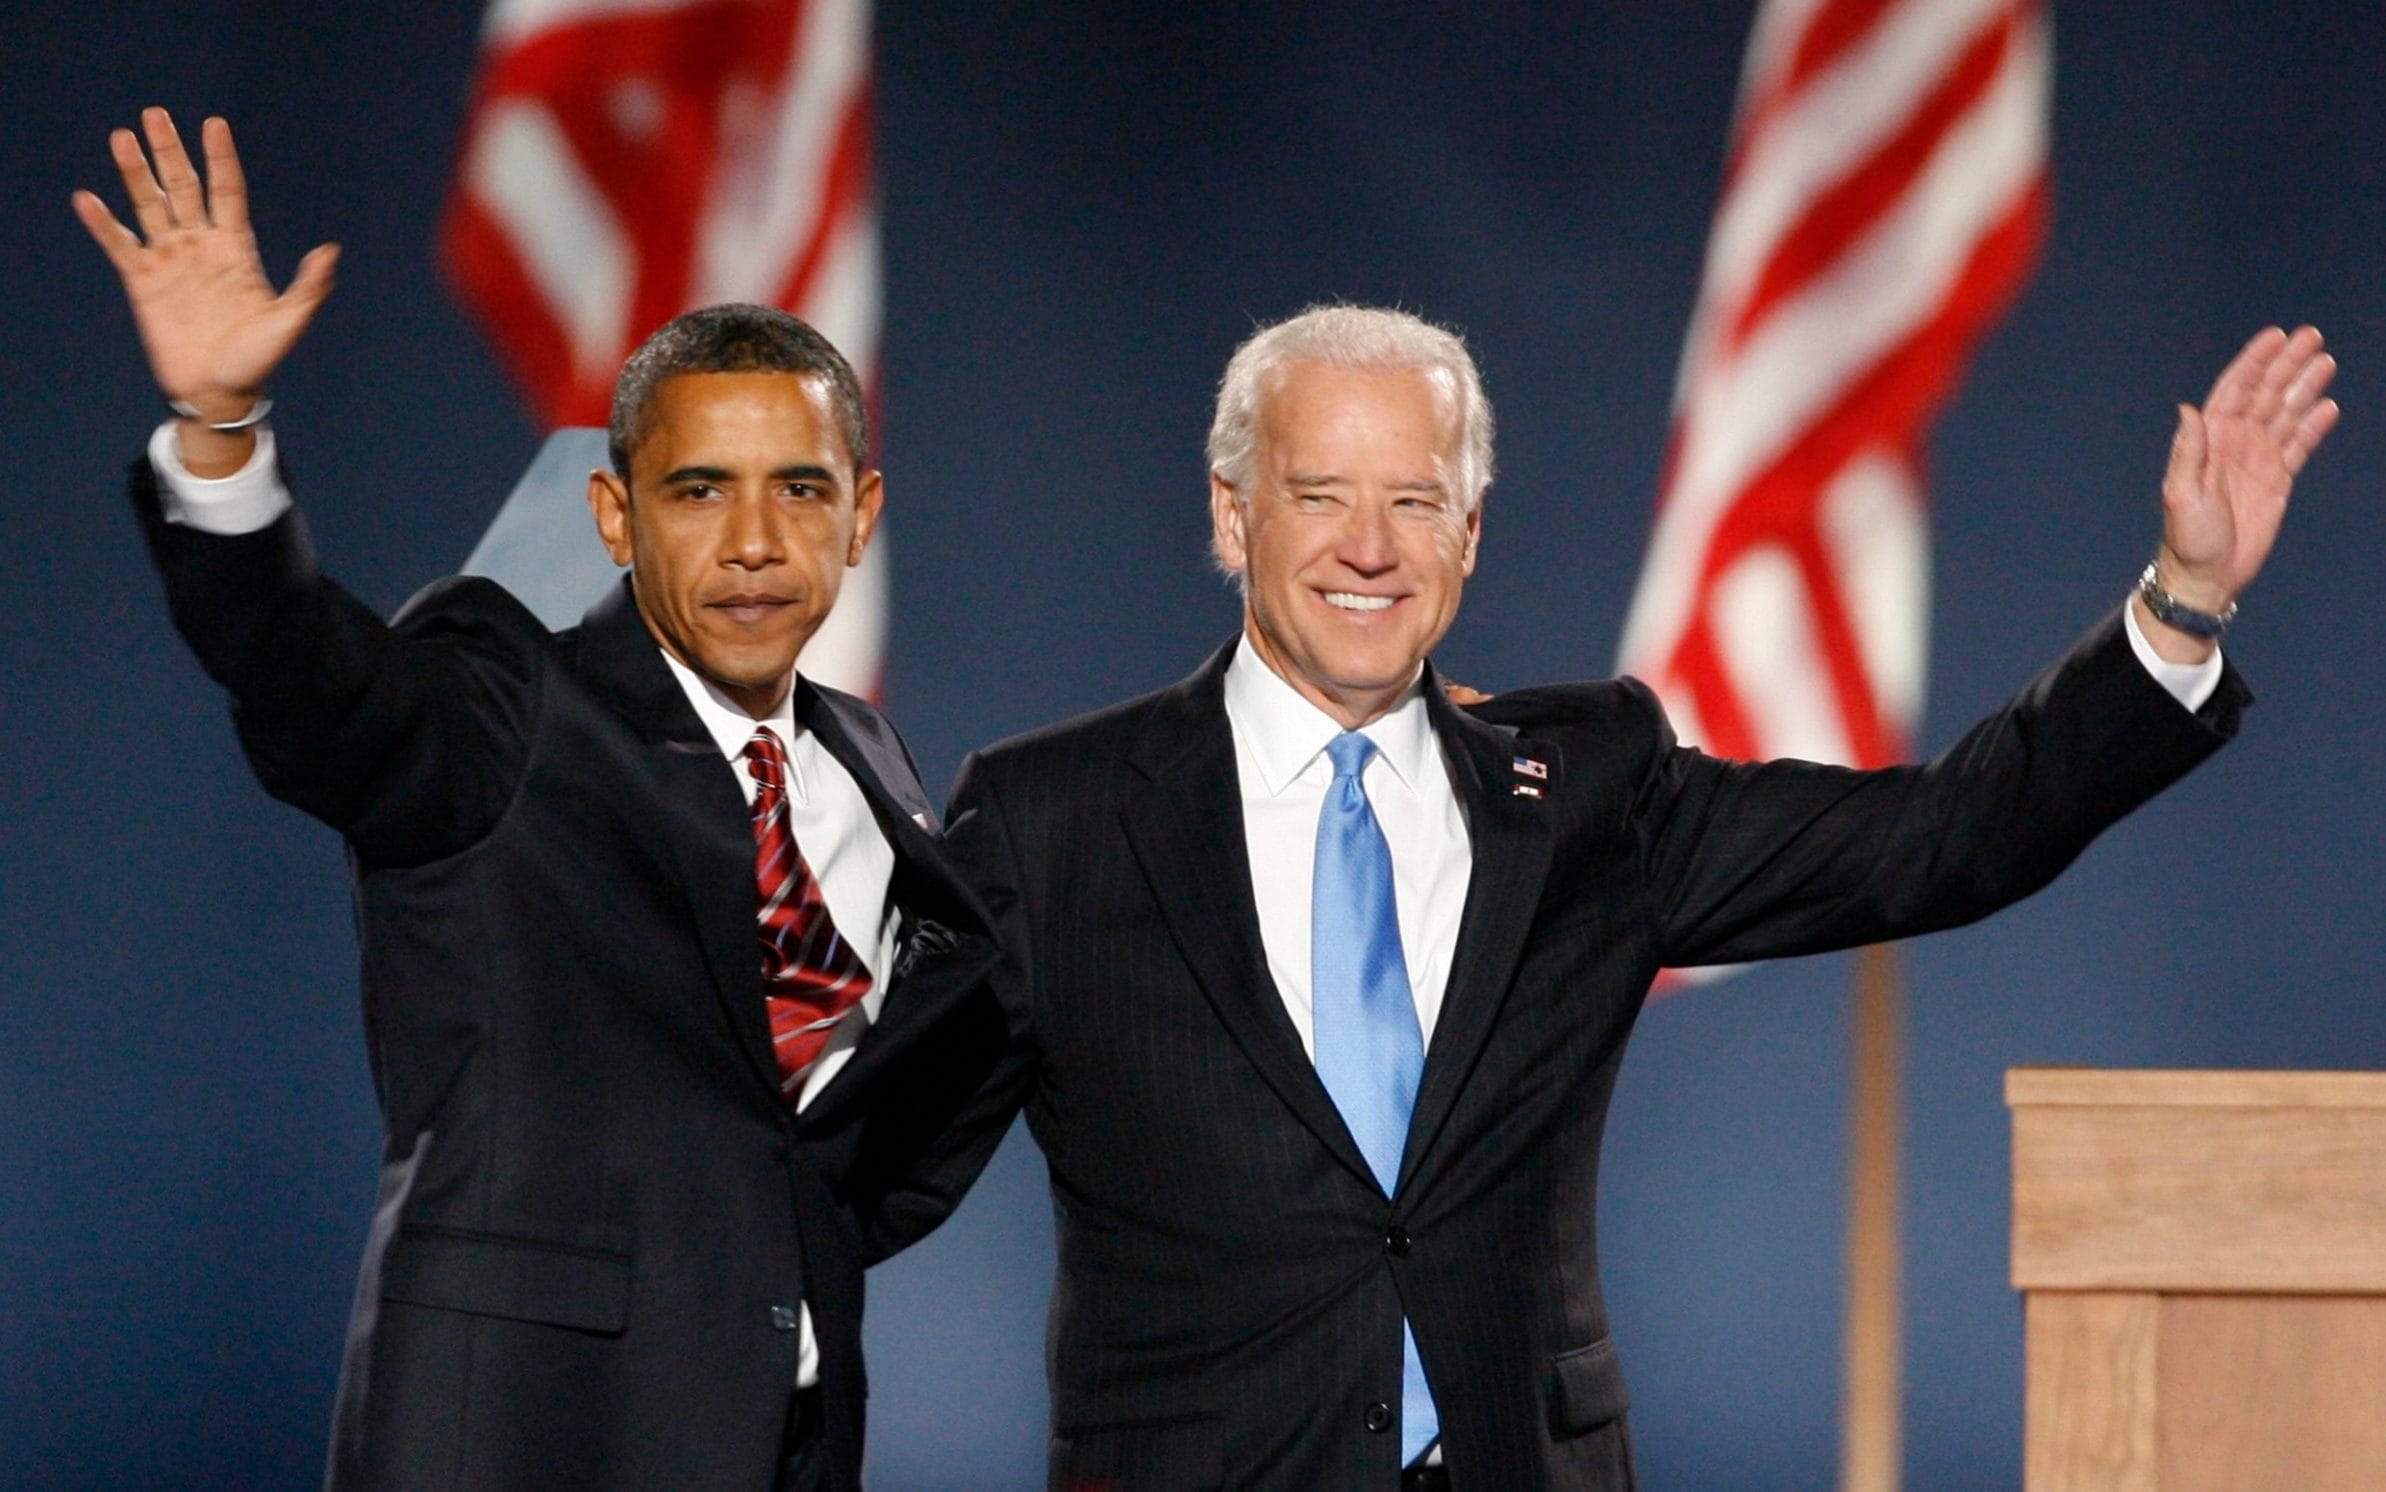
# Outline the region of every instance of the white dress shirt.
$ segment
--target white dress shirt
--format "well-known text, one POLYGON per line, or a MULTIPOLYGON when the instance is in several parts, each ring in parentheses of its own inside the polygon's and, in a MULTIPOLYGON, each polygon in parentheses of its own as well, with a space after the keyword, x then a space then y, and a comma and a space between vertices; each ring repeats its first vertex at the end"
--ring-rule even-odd
MULTIPOLYGON (((779 735, 789 761, 786 797, 794 841, 817 879, 834 924, 873 976, 871 988, 836 1027, 798 1094, 798 1111, 809 1104, 845 1064, 885 1000, 883 977, 891 965, 900 922, 889 902, 895 854, 853 774, 792 719, 793 688, 766 720, 754 720, 706 680, 658 646, 658 651, 722 753, 749 806, 759 790, 740 754, 759 726, 768 725, 779 735)), ((220 479, 195 478, 182 463, 173 421, 167 421, 152 436, 148 453, 163 482, 167 520, 226 537, 264 529, 293 505, 275 463, 271 427, 258 428, 256 452, 240 471, 220 479)), ((797 1388, 809 1388, 819 1381, 819 1351, 807 1302, 802 1304, 797 1388)))
MULTIPOLYGON (((1314 1061, 1311 943, 1312 882, 1318 821, 1334 773, 1324 748, 1343 728, 1261 661, 1246 635, 1229 666, 1224 684, 1225 706, 1234 741, 1244 816, 1246 846, 1267 965, 1303 1045, 1314 1061)), ((1390 850, 1402 949, 1425 1043, 1431 1045, 1471 877, 1471 840, 1444 754, 1428 720, 1420 683, 1414 680, 1395 708, 1360 731, 1379 748, 1362 773, 1362 783, 1390 850)))

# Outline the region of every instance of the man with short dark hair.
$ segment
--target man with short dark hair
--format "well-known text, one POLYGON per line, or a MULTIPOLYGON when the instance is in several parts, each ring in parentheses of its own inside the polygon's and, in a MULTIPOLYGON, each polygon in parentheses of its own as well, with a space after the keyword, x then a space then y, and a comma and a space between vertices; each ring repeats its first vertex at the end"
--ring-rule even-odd
POLYGON ((924 1203, 952 1205, 1021 1106, 1052 1172, 1059 1268, 1050 1328, 1052 1488, 1516 1492, 1633 1486, 1624 1381, 1599 1291, 1594 1198, 1605 1109, 1640 1004, 1661 966, 1746 961, 1908 936, 1977 918, 2044 885, 2099 832, 2223 744, 2249 697, 2212 642, 2276 538, 2292 479, 2337 416, 2317 332, 2257 336, 2180 424, 2165 482, 2160 556, 2122 610, 1936 762, 1883 772, 1718 761, 1677 745, 1653 693, 1631 680, 1515 692, 1472 711, 1452 707, 1428 663, 1476 566, 1493 422, 1471 358, 1455 335, 1396 311, 1332 305, 1259 330, 1228 363, 1209 442, 1213 551, 1244 593, 1240 633, 1184 683, 975 755, 954 796, 948 844, 999 919, 1017 1054, 918 1183, 924 1203))
POLYGON ((654 401, 661 386, 681 373, 794 373, 817 379, 826 400, 825 414, 849 451, 866 455, 871 449, 867 398, 850 364, 822 334, 795 316, 773 308, 723 303, 686 312, 659 329, 626 359, 616 381, 608 430, 610 462, 616 475, 628 477, 631 452, 655 425, 654 401))
POLYGON ((266 788, 342 831, 355 869, 366 1026, 387 1144, 340 1387, 328 1482, 335 1488, 858 1488, 863 1429, 862 1276, 875 1208, 1001 1029, 971 1019, 991 949, 983 915, 933 843, 930 810, 904 746, 875 709, 796 675, 793 665, 866 548, 883 500, 859 388, 842 357, 808 325, 767 307, 714 307, 679 318, 632 358, 613 409, 613 470, 591 473, 589 497, 605 546, 632 574, 574 630, 553 635, 489 580, 441 581, 385 625, 320 572, 275 463, 262 390, 329 290, 334 250, 316 249, 279 296, 263 277, 228 127, 207 120, 204 185, 162 109, 143 116, 155 172, 130 130, 111 139, 140 232, 83 192, 75 209, 123 277, 155 378, 175 410, 132 473, 133 498, 180 630, 231 697, 243 745, 266 788))

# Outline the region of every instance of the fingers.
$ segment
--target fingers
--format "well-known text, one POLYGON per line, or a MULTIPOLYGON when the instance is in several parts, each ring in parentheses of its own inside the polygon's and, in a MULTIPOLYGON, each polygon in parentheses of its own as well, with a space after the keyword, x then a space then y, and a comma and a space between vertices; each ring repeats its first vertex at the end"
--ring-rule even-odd
POLYGON ((2294 432, 2282 445, 2282 459, 2290 475, 2299 475, 2310 456, 2338 421, 2340 410, 2335 400, 2322 398, 2304 413, 2294 432))
POLYGON ((2335 373, 2337 364, 2332 356, 2321 352, 2304 363, 2278 397, 2265 430, 2274 443, 2283 445, 2290 441, 2304 418, 2318 402, 2335 373))
POLYGON ((2288 337, 2263 368, 2261 377, 2249 401, 2248 417, 2265 425, 2277 418, 2283 408, 2287 392, 2301 377, 2320 354, 2321 339, 2316 329, 2306 325, 2288 337))
POLYGON ((203 146, 208 160, 208 176, 204 188, 167 110, 153 106, 142 112, 142 126, 150 147, 145 154, 139 137, 126 128, 110 132, 110 149, 140 230, 137 235, 118 221, 95 196, 78 192, 73 199, 75 212, 120 270, 127 267, 124 255, 174 228, 198 229, 214 222, 245 232, 248 225, 247 186, 227 122, 211 115, 202 125, 203 146))
POLYGON ((2271 363, 2285 346, 2288 339, 2278 327, 2267 327, 2253 336, 2217 378, 2205 401, 2203 412, 2208 416, 2236 416, 2245 414, 2271 363))
POLYGON ((132 131, 118 128, 110 133, 111 155, 118 169, 137 223, 144 238, 153 239, 174 227, 174 219, 164 194, 151 171, 149 163, 132 131))
POLYGON ((205 226, 207 219, 201 181, 167 110, 153 106, 143 111, 142 122, 156 168, 157 181, 162 187, 176 225, 191 228, 205 226))
POLYGON ((2299 330, 2290 346, 2290 356, 2280 361, 2290 365, 2284 378, 2280 397, 2282 407, 2298 415, 2318 399, 2334 375, 2337 365, 2334 357, 2324 351, 2320 336, 2315 328, 2306 327, 2299 330))
POLYGON ((248 203, 245 176, 235 148, 229 123, 218 116, 210 116, 202 124, 202 144, 207 163, 207 211, 210 220, 219 226, 244 230, 248 224, 248 203))
POLYGON ((140 237, 122 224, 94 193, 78 190, 70 198, 73 211, 120 274, 130 274, 143 246, 140 237))

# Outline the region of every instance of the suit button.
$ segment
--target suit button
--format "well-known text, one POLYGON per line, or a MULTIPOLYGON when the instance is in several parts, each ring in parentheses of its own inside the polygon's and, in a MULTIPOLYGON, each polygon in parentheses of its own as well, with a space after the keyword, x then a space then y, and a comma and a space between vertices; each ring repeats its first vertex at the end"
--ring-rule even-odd
POLYGON ((1396 1257, 1405 1257, 1410 1253, 1413 1241, 1411 1235, 1403 1228, 1396 1224, 1387 1228, 1383 1237, 1383 1243, 1387 1252, 1396 1257))
POLYGON ((1393 1412, 1388 1404, 1380 1400, 1368 1403, 1364 1412, 1364 1425, 1369 1432, 1382 1433, 1388 1430, 1393 1422, 1393 1412))
POLYGON ((796 1307, 785 1305, 775 1305, 770 1308, 770 1322, 773 1329, 782 1332, 791 1332, 798 1329, 800 1322, 800 1312, 796 1307))

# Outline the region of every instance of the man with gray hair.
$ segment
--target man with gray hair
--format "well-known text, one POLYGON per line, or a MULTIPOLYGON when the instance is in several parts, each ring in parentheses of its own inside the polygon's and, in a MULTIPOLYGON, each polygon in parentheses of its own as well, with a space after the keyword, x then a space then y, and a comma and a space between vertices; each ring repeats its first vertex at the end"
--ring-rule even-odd
POLYGON ((1453 621, 1477 555, 1493 423, 1472 361, 1457 337, 1399 312, 1333 305, 1258 331, 1228 364, 1209 445, 1214 553, 1242 585, 1242 631, 1184 684, 988 749, 964 769, 947 843, 999 921, 1014 1052, 920 1180, 919 1224, 955 1202, 1021 1105, 1050 1165, 1060 1249, 1050 1348, 1053 1488, 1630 1488, 1624 1384, 1599 1295, 1593 1207, 1603 1117, 1629 1030, 1660 967, 1746 961, 1909 936, 1981 917, 2046 883, 2099 832, 2226 741, 2248 697, 2210 636, 2269 552, 2291 480, 2336 417, 2318 333, 2265 331, 2223 374, 2202 410, 2181 409, 2156 573, 2067 657, 1935 763, 1868 774, 1801 763, 1731 764, 1676 745, 1653 693, 1631 680, 1514 693, 1469 711, 1449 702, 1427 658, 1453 621))

